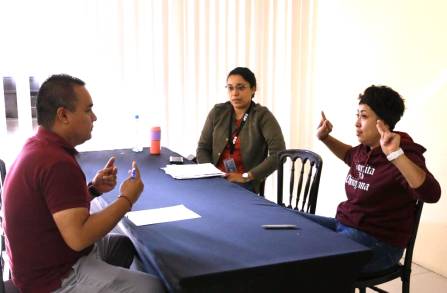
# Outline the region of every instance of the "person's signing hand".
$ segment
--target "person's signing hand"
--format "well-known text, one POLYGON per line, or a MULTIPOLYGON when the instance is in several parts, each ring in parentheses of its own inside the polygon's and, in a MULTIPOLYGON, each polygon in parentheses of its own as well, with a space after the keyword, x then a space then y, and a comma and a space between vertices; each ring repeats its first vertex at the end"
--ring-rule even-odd
POLYGON ((136 202, 142 192, 144 188, 144 184, 142 180, 141 181, 140 171, 135 161, 133 161, 132 164, 132 169, 128 172, 130 172, 129 176, 121 183, 120 190, 120 195, 124 195, 126 197, 130 200, 132 204, 136 202))
POLYGON ((114 163, 116 158, 112 157, 108 160, 108 161, 103 169, 98 171, 92 181, 92 183, 95 189, 100 192, 103 193, 111 191, 116 185, 117 181, 117 169, 114 163))
POLYGON ((400 135, 389 130, 389 127, 381 120, 377 120, 376 126, 378 131, 380 135, 380 145, 382 150, 385 155, 387 155, 399 149, 400 145, 400 135))
POLYGON ((317 129, 317 138, 322 141, 326 139, 329 135, 332 130, 333 127, 330 121, 326 119, 326 117, 323 111, 321 111, 321 119, 317 129))

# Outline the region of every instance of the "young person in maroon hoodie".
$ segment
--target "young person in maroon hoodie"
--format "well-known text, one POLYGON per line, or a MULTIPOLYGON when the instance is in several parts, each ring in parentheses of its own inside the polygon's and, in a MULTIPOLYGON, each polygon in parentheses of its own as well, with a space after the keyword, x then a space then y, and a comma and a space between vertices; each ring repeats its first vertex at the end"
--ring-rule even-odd
POLYGON ((423 155, 426 149, 413 141, 407 133, 394 131, 395 124, 400 120, 404 111, 404 101, 398 93, 389 87, 373 85, 367 88, 364 93, 360 95, 355 126, 356 134, 360 144, 354 147, 338 140, 330 135, 333 126, 323 113, 316 136, 339 158, 351 167, 345 181, 347 200, 339 204, 335 219, 311 215, 306 216, 366 246, 373 249, 373 256, 369 263, 363 268, 363 272, 372 272, 388 268, 394 265, 399 261, 410 238, 412 229, 414 224, 415 206, 417 200, 432 203, 439 201, 441 192, 440 185, 426 167, 423 155))

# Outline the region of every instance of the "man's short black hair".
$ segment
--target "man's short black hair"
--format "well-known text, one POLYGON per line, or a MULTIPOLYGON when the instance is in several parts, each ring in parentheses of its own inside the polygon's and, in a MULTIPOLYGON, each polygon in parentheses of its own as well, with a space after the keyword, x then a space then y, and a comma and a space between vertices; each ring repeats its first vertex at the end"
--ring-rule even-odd
POLYGON ((85 82, 78 78, 65 74, 57 74, 50 77, 43 83, 39 90, 37 98, 37 118, 38 124, 48 129, 50 129, 53 125, 55 120, 57 109, 62 106, 70 111, 75 111, 77 97, 74 90, 74 86, 84 86, 85 82))
POLYGON ((399 94, 391 88, 386 86, 378 86, 372 85, 365 90, 364 93, 359 95, 359 104, 365 104, 369 106, 390 128, 390 130, 393 130, 397 122, 399 121, 403 114, 405 109, 404 100, 399 94))

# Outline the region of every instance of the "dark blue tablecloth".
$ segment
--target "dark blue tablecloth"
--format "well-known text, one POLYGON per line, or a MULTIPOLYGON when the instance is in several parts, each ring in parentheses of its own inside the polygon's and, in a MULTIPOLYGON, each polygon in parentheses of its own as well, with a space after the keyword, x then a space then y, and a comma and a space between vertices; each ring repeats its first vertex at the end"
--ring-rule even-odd
MULTIPOLYGON (((214 178, 187 180, 176 180, 167 175, 159 168, 165 166, 169 161, 170 150, 163 148, 160 156, 150 156, 146 149, 141 153, 134 153, 129 150, 117 150, 79 153, 78 160, 88 179, 92 178, 98 169, 102 168, 110 156, 115 156, 118 169, 119 183, 125 178, 133 160, 137 160, 145 186, 140 198, 132 210, 139 210, 164 207, 181 204, 199 214, 202 218, 136 227, 126 219, 122 220, 128 235, 134 242, 146 268, 155 268, 169 290, 175 292, 348 292, 351 283, 357 275, 360 268, 369 258, 370 252, 367 248, 312 222, 289 210, 273 203, 221 178, 214 178), (299 230, 268 230, 261 228, 262 224, 296 224, 299 230)), ((119 184, 115 190, 102 196, 102 203, 107 204, 114 200, 119 190, 119 184)))

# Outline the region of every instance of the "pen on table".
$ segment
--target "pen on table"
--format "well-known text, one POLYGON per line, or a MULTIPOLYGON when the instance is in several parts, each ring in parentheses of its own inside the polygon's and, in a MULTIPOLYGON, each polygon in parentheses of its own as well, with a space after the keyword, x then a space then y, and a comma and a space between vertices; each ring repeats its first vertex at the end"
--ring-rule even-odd
POLYGON ((265 229, 298 229, 297 225, 291 224, 266 224, 261 226, 265 229))

